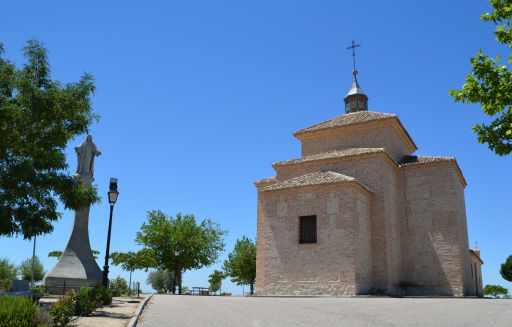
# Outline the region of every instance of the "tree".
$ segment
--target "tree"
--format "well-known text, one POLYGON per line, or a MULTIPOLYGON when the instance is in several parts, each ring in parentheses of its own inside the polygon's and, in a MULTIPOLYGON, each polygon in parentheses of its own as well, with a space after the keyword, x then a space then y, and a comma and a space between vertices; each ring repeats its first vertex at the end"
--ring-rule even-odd
POLYGON ((215 292, 219 291, 221 289, 222 281, 225 277, 223 272, 215 269, 213 273, 209 275, 209 281, 208 279, 210 286, 210 291, 215 292))
POLYGON ((512 255, 507 258, 507 260, 501 265, 500 272, 500 273, 504 279, 510 282, 512 282, 512 255))
MULTIPOLYGON (((54 257, 58 259, 60 259, 61 256, 63 252, 61 251, 57 251, 55 250, 48 253, 48 257, 54 257)), ((100 251, 96 250, 92 250, 92 251, 94 258, 94 259, 98 259, 98 255, 100 254, 100 251)))
POLYGON ((152 272, 148 275, 147 282, 149 284, 158 292, 162 292, 166 293, 172 290, 172 287, 174 287, 175 283, 174 273, 170 271, 158 269, 158 270, 152 272))
MULTIPOLYGON (((512 75, 508 65, 512 63, 512 55, 510 55, 507 65, 502 63, 500 54, 494 58, 486 57, 480 49, 476 56, 470 59, 473 69, 466 78, 466 82, 460 90, 451 89, 450 94, 457 102, 468 103, 479 103, 484 113, 493 119, 489 125, 481 124, 473 126, 473 131, 477 134, 479 143, 487 143, 490 149, 499 155, 508 155, 512 150, 512 91, 511 87, 512 75)), ((510 20, 512 16, 512 0, 491 0, 490 3, 495 11, 481 15, 481 19, 496 24, 495 37, 498 42, 512 47, 512 28, 510 20)))
POLYGON ((91 109, 91 96, 95 89, 92 76, 85 73, 78 82, 64 84, 51 79, 47 52, 42 43, 31 39, 23 49, 27 63, 20 69, 3 57, 4 50, 0 43, 0 236, 13 236, 22 235, 25 239, 51 232, 53 228, 52 223, 60 218, 61 213, 57 211, 57 200, 61 201, 66 209, 77 210, 99 201, 95 188, 82 182, 77 178, 67 173, 68 167, 65 156, 67 142, 86 132, 93 121, 97 120, 91 109))
MULTIPOLYGON (((22 261, 18 267, 18 271, 20 275, 21 279, 30 281, 32 277, 32 258, 29 258, 23 261, 22 261)), ((43 279, 46 273, 43 266, 41 262, 37 256, 35 256, 34 261, 34 279, 35 281, 39 281, 43 279)))
POLYGON ((223 268, 226 275, 232 277, 231 281, 236 283, 238 285, 250 285, 250 293, 254 294, 254 285, 256 277, 256 247, 253 241, 244 236, 241 240, 237 239, 233 252, 228 254, 228 258, 224 263, 223 268))
POLYGON ((484 295, 491 295, 495 298, 496 298, 500 295, 506 296, 508 293, 508 289, 499 285, 486 285, 483 290, 484 295))
POLYGON ((13 284, 13 280, 16 279, 17 271, 17 269, 15 265, 10 263, 8 259, 0 259, 0 293, 3 292, 7 292, 11 290, 13 284))
POLYGON ((16 278, 17 273, 17 269, 15 265, 10 263, 8 259, 0 259, 0 280, 8 279, 13 280, 16 278))
POLYGON ((56 251, 52 251, 48 253, 48 257, 56 257, 54 258, 60 259, 61 256, 63 252, 62 251, 58 251, 54 250, 56 251))
POLYGON ((132 272, 139 269, 145 269, 157 266, 154 262, 154 255, 151 250, 147 249, 143 249, 135 253, 131 251, 125 253, 121 252, 114 252, 110 255, 113 265, 121 265, 122 269, 129 272, 129 288, 131 289, 132 272))
POLYGON ((136 242, 140 245, 142 245, 154 252, 155 264, 162 269, 166 269, 174 272, 178 286, 178 291, 181 295, 182 276, 183 272, 193 269, 197 269, 208 266, 217 261, 220 252, 223 251, 225 245, 222 238, 227 232, 221 230, 219 225, 208 219, 197 225, 194 215, 177 213, 176 217, 168 216, 160 211, 148 211, 147 222, 143 223, 141 230, 137 233, 136 242))
POLYGON ((129 288, 127 283, 125 279, 119 276, 109 282, 109 288, 112 292, 113 296, 120 296, 123 294, 127 293, 129 288))

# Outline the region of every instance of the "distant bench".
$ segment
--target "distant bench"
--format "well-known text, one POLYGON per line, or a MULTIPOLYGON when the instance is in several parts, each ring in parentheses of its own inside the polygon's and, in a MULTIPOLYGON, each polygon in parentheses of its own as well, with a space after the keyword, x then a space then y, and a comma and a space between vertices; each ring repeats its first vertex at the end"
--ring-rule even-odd
POLYGON ((191 294, 194 295, 201 295, 206 296, 210 295, 210 291, 209 288, 205 287, 192 287, 192 291, 191 294))

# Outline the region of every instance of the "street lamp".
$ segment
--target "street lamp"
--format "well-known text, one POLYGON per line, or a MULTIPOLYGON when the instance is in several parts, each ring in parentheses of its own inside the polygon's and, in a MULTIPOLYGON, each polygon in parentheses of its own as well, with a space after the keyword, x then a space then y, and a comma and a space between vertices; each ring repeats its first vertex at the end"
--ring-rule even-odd
POLYGON ((108 199, 110 206, 110 214, 108 232, 106 249, 104 269, 103 272, 103 285, 106 289, 108 286, 108 275, 109 269, 108 264, 110 247, 110 243, 111 231, 112 221, 113 209, 118 197, 119 193, 117 189, 117 178, 110 178, 110 182, 108 195, 108 199))

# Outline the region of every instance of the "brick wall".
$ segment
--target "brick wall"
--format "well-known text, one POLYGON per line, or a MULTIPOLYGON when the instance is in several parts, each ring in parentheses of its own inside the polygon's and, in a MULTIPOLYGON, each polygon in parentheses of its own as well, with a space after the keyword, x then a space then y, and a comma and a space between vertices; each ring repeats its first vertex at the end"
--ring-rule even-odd
POLYGON ((404 246, 402 247, 403 253, 402 288, 405 293, 414 295, 431 294, 462 296, 466 293, 467 281, 467 273, 469 266, 468 257, 467 230, 465 224, 465 213, 460 181, 452 165, 438 166, 432 166, 407 168, 403 170, 404 175, 406 206, 406 214, 402 230, 404 246))
POLYGON ((387 126, 388 127, 363 128, 359 130, 352 130, 345 132, 333 133, 332 135, 302 140, 302 155, 304 156, 338 150, 353 148, 385 148, 388 153, 397 161, 403 156, 411 153, 404 141, 393 127, 387 126))
POLYGON ((368 251, 368 195, 361 194, 352 187, 339 187, 302 188, 292 192, 262 192, 259 197, 258 247, 257 258, 258 262, 257 273, 257 294, 270 295, 355 295, 359 290, 366 291, 370 282, 368 267, 370 251, 368 251), (299 216, 317 215, 317 244, 299 244, 299 216))

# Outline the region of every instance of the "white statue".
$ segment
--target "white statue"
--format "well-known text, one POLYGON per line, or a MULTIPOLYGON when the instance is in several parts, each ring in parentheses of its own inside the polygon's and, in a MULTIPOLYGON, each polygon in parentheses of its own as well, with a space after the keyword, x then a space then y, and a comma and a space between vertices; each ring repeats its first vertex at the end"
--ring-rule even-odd
POLYGON ((77 155, 78 160, 78 164, 76 172, 78 174, 88 174, 92 176, 94 175, 94 162, 95 156, 101 155, 101 152, 97 148, 95 144, 93 143, 91 135, 87 135, 86 140, 78 147, 74 148, 77 155))

